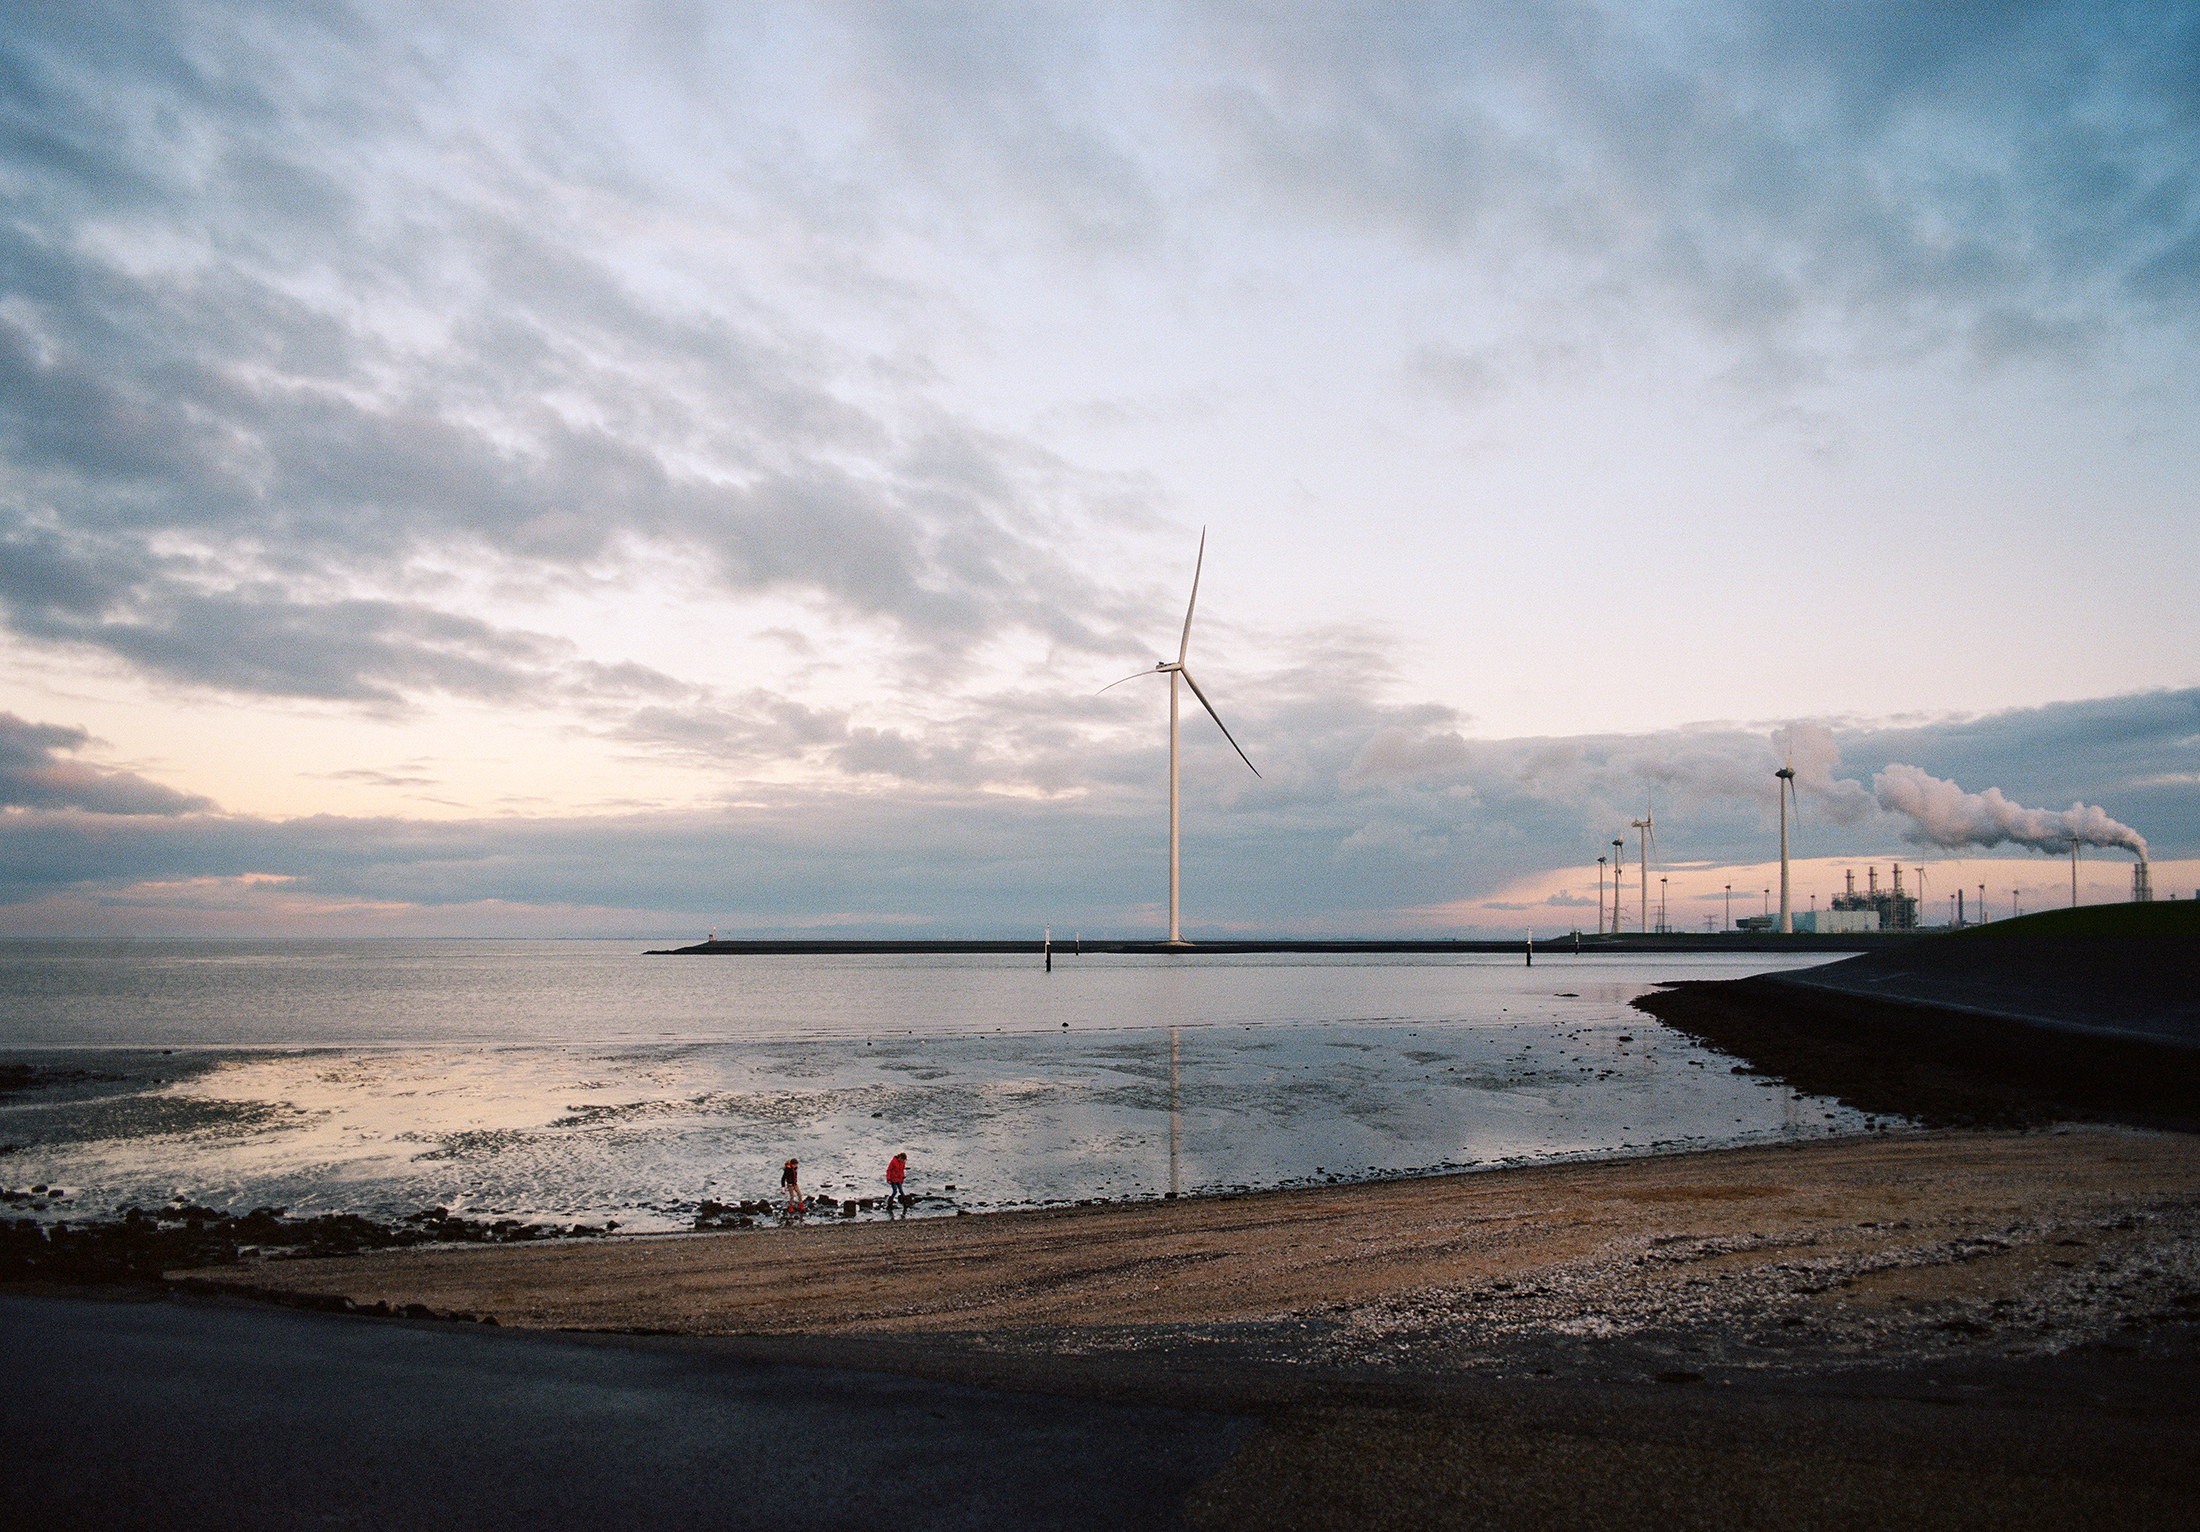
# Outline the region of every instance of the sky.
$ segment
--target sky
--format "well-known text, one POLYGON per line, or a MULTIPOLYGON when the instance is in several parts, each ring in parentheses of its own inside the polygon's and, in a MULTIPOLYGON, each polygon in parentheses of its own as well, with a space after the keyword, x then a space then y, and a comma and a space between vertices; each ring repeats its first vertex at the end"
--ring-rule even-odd
POLYGON ((1184 700, 1186 933, 1470 935, 1593 923, 1598 855, 1625 834, 1631 926, 1646 811, 1671 924, 1696 928, 1777 872, 1777 767, 1794 764, 1798 908, 1866 866, 1928 868, 1928 910, 1983 884, 1994 908, 2069 899, 2068 836, 2086 841, 2081 898, 2124 898, 2142 840, 2160 893, 2200 890, 2200 72, 2200 4, 987 4, 23 4, 0 19, 0 936, 119 935, 1154 934, 1166 920, 1166 684, 1105 685, 1172 656, 1205 534, 1191 666, 1260 775, 1184 700))

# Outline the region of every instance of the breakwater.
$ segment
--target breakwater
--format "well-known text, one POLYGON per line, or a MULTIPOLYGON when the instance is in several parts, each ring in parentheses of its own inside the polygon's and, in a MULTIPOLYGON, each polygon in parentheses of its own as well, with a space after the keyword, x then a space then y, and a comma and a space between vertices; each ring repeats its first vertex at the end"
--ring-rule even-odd
MULTIPOLYGON (((1915 941, 1919 933, 1779 934, 1734 932, 1698 934, 1602 935, 1568 933, 1533 939, 1424 939, 1226 938, 1171 944, 1165 941, 1116 939, 1054 940, 1050 948, 1058 959, 1085 954, 1188 956, 1264 954, 1341 955, 1525 954, 1531 947, 1536 954, 1633 954, 1755 952, 1790 954, 1868 952, 1915 941)), ((815 939, 747 938, 713 940, 677 948, 651 949, 648 955, 1042 954, 1049 945, 1040 939, 815 939)))

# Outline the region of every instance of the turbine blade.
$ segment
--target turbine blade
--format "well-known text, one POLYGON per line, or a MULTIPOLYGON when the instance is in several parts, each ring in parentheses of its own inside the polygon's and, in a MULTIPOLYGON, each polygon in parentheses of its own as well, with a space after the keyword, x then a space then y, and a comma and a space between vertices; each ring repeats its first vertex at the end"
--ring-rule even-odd
POLYGON ((1799 793, 1796 787, 1795 780, 1792 776, 1786 779, 1786 785, 1790 796, 1796 828, 1800 830, 1800 806, 1799 793))
POLYGON ((1188 653, 1189 632, 1196 603, 1198 585, 1203 560, 1205 529, 1202 528, 1198 554, 1195 560, 1195 576, 1187 609, 1180 646, 1179 665, 1183 663, 1188 653))
POLYGON ((1108 684, 1094 694, 1097 695, 1132 680, 1158 673, 1155 669, 1147 669, 1108 684))
POLYGON ((1179 673, 1183 678, 1244 762, 1258 779, 1261 775, 1226 727, 1209 700, 1188 671, 1180 669, 1179 673))

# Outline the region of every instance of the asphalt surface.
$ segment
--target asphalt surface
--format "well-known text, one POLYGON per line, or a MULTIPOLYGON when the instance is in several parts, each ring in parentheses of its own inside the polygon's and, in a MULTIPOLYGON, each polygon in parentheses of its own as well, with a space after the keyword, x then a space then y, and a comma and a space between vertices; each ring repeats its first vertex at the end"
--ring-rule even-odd
POLYGON ((12 1527, 227 1529, 346 1527, 911 1529, 1167 1528, 1182 1525, 1186 1495, 1227 1463, 1257 1424, 1230 1414, 1076 1400, 673 1349, 255 1308, 0 1295, 0 1432, 10 1463, 0 1474, 0 1524, 12 1527))
POLYGON ((1977 1358, 1759 1380, 1753 1385, 1505 1383, 1459 1375, 1195 1364, 1180 1356, 988 1356, 981 1338, 569 1336, 150 1298, 128 1301, 0 1295, 0 1442, 0 1528, 345 1528, 1196 1528, 1203 1532, 1360 1532, 1436 1528, 1497 1532, 1716 1532, 2051 1528, 2059 1532, 2183 1532, 2200 1497, 2200 1326, 2180 1324, 2046 1359, 1977 1358))

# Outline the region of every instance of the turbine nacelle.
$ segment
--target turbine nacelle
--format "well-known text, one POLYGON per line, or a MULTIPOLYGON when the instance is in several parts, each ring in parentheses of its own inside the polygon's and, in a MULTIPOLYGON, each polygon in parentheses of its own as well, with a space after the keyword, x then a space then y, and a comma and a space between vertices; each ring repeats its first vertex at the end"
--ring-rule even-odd
POLYGON ((1135 673, 1100 689, 1102 693, 1127 682, 1151 675, 1180 675, 1244 763, 1258 779, 1262 776, 1220 718, 1218 713, 1189 670, 1187 663, 1190 627, 1196 604, 1200 572, 1203 565, 1204 535, 1203 530, 1195 569, 1195 575, 1181 638, 1179 659, 1174 662, 1157 660, 1151 669, 1135 673))

